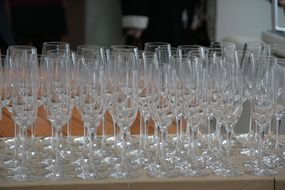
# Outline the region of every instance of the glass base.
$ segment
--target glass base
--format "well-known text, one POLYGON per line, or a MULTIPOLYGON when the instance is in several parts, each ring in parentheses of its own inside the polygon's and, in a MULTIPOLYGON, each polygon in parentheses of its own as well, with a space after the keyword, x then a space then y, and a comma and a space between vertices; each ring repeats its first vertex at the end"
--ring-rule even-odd
POLYGON ((112 178, 117 179, 126 179, 135 178, 139 177, 140 173, 139 170, 131 170, 133 169, 129 167, 124 164, 117 164, 109 176, 112 178))
POLYGON ((243 172, 240 171, 236 169, 232 168, 226 168, 222 169, 217 169, 214 171, 214 175, 218 176, 231 177, 239 176, 243 175, 243 172))
POLYGON ((276 171, 271 169, 265 168, 254 168, 253 170, 248 172, 250 175, 257 176, 271 176, 276 175, 279 173, 276 171))
POLYGON ((211 172, 205 169, 199 170, 201 169, 195 170, 191 168, 182 168, 184 169, 179 172, 184 176, 191 176, 198 177, 207 176, 211 174, 211 172))
POLYGON ((174 166, 174 165, 168 162, 162 161, 154 161, 146 167, 147 172, 149 176, 154 177, 166 177, 170 178, 171 177, 175 177, 179 176, 179 172, 177 170, 174 166))

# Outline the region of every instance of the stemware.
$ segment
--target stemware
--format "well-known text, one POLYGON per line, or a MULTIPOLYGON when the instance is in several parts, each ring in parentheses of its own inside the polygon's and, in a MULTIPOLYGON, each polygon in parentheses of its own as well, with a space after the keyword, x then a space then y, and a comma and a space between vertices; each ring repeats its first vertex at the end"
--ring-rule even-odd
POLYGON ((258 134, 258 141, 257 149, 258 147, 257 158, 257 164, 253 166, 252 170, 250 171, 252 175, 263 176, 274 175, 278 173, 271 169, 266 166, 263 159, 265 155, 266 151, 264 149, 264 134, 271 124, 272 117, 274 113, 274 104, 273 99, 274 101, 273 92, 273 66, 276 60, 270 57, 266 56, 267 57, 260 57, 259 62, 256 68, 257 69, 256 76, 256 82, 257 80, 256 89, 256 93, 253 100, 253 117, 256 123, 258 134))
MULTIPOLYGON (((80 56, 84 59, 91 60, 96 60, 96 62, 100 62, 100 65, 104 72, 104 67, 107 67, 106 49, 103 47, 95 45, 80 45, 78 46, 77 47, 77 55, 80 56)), ((104 113, 102 117, 102 150, 105 146, 106 142, 106 138, 105 129, 106 129, 105 122, 105 113, 107 110, 107 106, 104 106, 104 113)), ((85 127, 84 129, 84 135, 86 132, 85 127)), ((106 99, 104 99, 105 104, 106 103, 106 99)))
POLYGON ((138 77, 137 75, 138 81, 138 87, 137 85, 138 93, 138 101, 140 116, 140 142, 139 146, 140 152, 140 158, 141 162, 145 165, 150 161, 148 157, 149 155, 147 154, 149 145, 150 146, 152 146, 152 141, 149 141, 148 136, 148 124, 151 117, 151 98, 153 91, 152 85, 155 66, 157 61, 156 55, 152 52, 141 51, 140 53, 139 51, 138 64, 138 77))
POLYGON ((114 69, 113 78, 114 90, 113 92, 111 112, 113 117, 121 131, 122 136, 121 151, 121 157, 120 163, 116 164, 115 165, 111 174, 110 174, 112 178, 122 178, 135 177, 138 175, 137 164, 132 162, 133 156, 129 151, 131 145, 127 144, 128 135, 128 131, 131 125, 134 121, 136 117, 138 111, 137 92, 137 56, 135 52, 131 51, 114 51, 110 53, 110 64, 113 64, 114 69))
POLYGON ((276 132, 275 153, 274 164, 278 167, 284 167, 285 165, 285 161, 283 157, 284 155, 284 150, 285 143, 283 139, 281 137, 281 130, 282 118, 284 117, 285 113, 285 59, 283 58, 275 58, 276 62, 274 66, 274 113, 276 120, 276 132))
POLYGON ((19 140, 19 150, 20 148, 19 165, 15 169, 16 174, 13 176, 17 180, 26 180, 32 177, 32 171, 28 162, 28 155, 29 149, 27 141, 27 132, 28 128, 32 125, 36 118, 37 110, 36 100, 38 88, 38 65, 36 51, 35 47, 25 46, 18 47, 14 47, 9 49, 9 56, 11 63, 12 69, 14 73, 12 81, 13 86, 12 109, 13 110, 12 114, 15 122, 18 128, 17 140, 19 140))
MULTIPOLYGON (((218 78, 218 88, 220 92, 218 101, 220 105, 214 112, 217 119, 217 123, 221 126, 224 126, 227 134, 226 137, 226 161, 222 163, 221 167, 214 170, 215 175, 230 176, 237 176, 242 175, 242 172, 240 171, 232 165, 231 156, 231 150, 233 129, 235 125, 240 117, 242 110, 242 103, 241 94, 242 90, 241 75, 241 69, 239 63, 235 63, 234 56, 232 53, 231 58, 227 59, 223 58, 223 59, 219 61, 218 70, 219 77, 218 78)), ((223 134, 219 133, 220 137, 223 134)))
POLYGON ((86 163, 81 163, 81 166, 83 169, 82 173, 78 176, 84 179, 99 179, 105 177, 107 169, 104 166, 103 168, 101 163, 104 158, 100 151, 99 145, 97 137, 97 129, 102 119, 105 112, 103 76, 102 60, 96 59, 91 59, 85 58, 80 68, 80 81, 81 85, 80 87, 78 107, 83 119, 84 126, 87 130, 88 137, 85 138, 89 140, 88 141, 86 146, 88 150, 87 156, 88 158, 86 163))
POLYGON ((57 180, 68 177, 68 176, 64 174, 63 165, 63 159, 60 153, 60 146, 61 134, 63 125, 67 123, 71 116, 71 97, 69 85, 70 79, 70 69, 69 65, 70 57, 65 51, 57 50, 51 50, 47 52, 48 72, 48 95, 46 108, 48 118, 52 125, 53 130, 52 139, 52 146, 55 157, 53 161, 53 165, 49 169, 51 168, 51 173, 47 174, 46 177, 57 180))
MULTIPOLYGON (((70 48, 70 44, 68 42, 54 41, 47 41, 49 42, 44 42, 42 45, 42 50, 41 55, 42 57, 46 57, 49 51, 62 51, 66 53, 67 55, 71 55, 72 53, 71 49, 70 48)), ((71 132, 70 127, 70 123, 68 122, 66 127, 67 129, 67 144, 69 147, 70 143, 71 132)), ((50 137, 46 138, 44 142, 48 145, 46 146, 50 146, 51 142, 52 144, 50 137)), ((53 128, 51 128, 51 133, 53 133, 53 128)))
MULTIPOLYGON (((112 54, 112 52, 121 53, 134 53, 136 59, 138 59, 138 47, 133 45, 112 45, 108 51, 112 54)), ((121 129, 117 135, 116 132, 118 128, 115 118, 113 118, 114 132, 114 143, 116 144, 120 144, 122 141, 122 131, 121 129)), ((112 109, 110 109, 110 112, 112 116, 112 109)), ((110 65, 107 67, 111 68, 112 66, 110 65)), ((110 91, 110 88, 108 88, 108 91, 110 91)), ((133 140, 131 138, 127 140, 133 140)), ((135 143, 133 142, 132 142, 130 143, 135 143)))
POLYGON ((158 58, 156 69, 157 74, 155 75, 153 83, 154 92, 152 96, 152 106, 151 113, 153 117, 157 131, 157 141, 155 145, 155 156, 152 162, 147 166, 147 171, 150 176, 159 177, 173 177, 179 175, 176 169, 173 160, 169 158, 169 152, 173 152, 173 147, 172 149, 171 144, 167 143, 167 128, 172 122, 175 116, 172 108, 173 104, 170 91, 172 87, 171 80, 173 73, 171 65, 171 52, 167 49, 161 49, 160 48, 156 49, 157 58, 158 58))
POLYGON ((250 108, 249 114, 249 118, 248 129, 247 133, 238 135, 237 138, 245 147, 246 148, 241 149, 241 153, 247 155, 255 155, 256 151, 255 145, 256 143, 255 135, 254 134, 256 130, 255 131, 255 126, 254 121, 252 117, 252 106, 256 88, 256 78, 255 80, 256 73, 256 69, 257 63, 256 63, 254 54, 249 51, 245 50, 241 51, 236 51, 235 54, 235 61, 239 66, 240 64, 242 78, 241 79, 242 93, 241 98, 245 105, 247 100, 248 103, 250 108))
POLYGON ((188 144, 186 158, 182 162, 180 171, 182 175, 189 176, 202 176, 209 175, 209 172, 204 168, 206 167, 204 159, 202 155, 198 153, 198 145, 197 136, 199 127, 205 118, 205 114, 203 110, 204 96, 203 91, 204 93, 203 73, 203 68, 202 59, 195 57, 189 57, 182 60, 182 66, 183 80, 185 80, 185 92, 182 97, 183 97, 183 114, 188 123, 189 131, 191 130, 192 135, 188 137, 188 144))

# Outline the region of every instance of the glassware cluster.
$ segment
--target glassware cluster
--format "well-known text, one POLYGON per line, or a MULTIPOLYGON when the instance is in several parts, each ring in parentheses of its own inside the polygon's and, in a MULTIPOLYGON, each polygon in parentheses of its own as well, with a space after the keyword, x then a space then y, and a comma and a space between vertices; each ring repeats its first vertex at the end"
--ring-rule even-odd
POLYGON ((214 175, 223 176, 237 176, 247 174, 258 176, 276 175, 279 168, 285 167, 285 150, 279 139, 283 137, 279 134, 282 118, 285 114, 285 59, 277 56, 278 52, 284 52, 285 47, 253 42, 246 43, 241 51, 236 49, 235 44, 228 42, 212 42, 210 48, 196 45, 182 45, 175 48, 164 42, 147 42, 143 51, 134 46, 116 45, 106 48, 94 45, 78 45, 76 52, 71 50, 67 42, 46 42, 40 55, 34 47, 17 45, 9 47, 6 55, 1 56, 0 72, 1 108, 8 110, 15 124, 15 138, 2 138, 0 142, 0 180, 22 181, 41 180, 59 180, 77 178, 92 180, 107 178, 121 179, 140 177, 144 172, 153 177, 200 176, 214 175), (37 137, 34 131, 38 110, 43 108, 52 127, 52 137, 37 137), (71 137, 70 121, 74 107, 79 111, 83 122, 84 137, 71 137), (235 134, 234 129, 241 116, 245 103, 250 104, 250 114, 249 131, 245 134, 235 134), (105 115, 107 111, 112 115, 114 135, 105 135, 105 115), (140 134, 130 135, 130 128, 140 112, 140 134), (176 123, 176 134, 168 134, 168 128, 172 122, 176 123), (150 133, 149 123, 151 119, 155 124, 154 133, 150 133), (97 136, 97 128, 102 123, 102 136, 97 136), (62 134, 62 128, 67 126, 67 137, 62 134), (236 162, 236 158, 243 158, 241 164, 236 162), (32 135, 26 134, 30 127, 32 135))

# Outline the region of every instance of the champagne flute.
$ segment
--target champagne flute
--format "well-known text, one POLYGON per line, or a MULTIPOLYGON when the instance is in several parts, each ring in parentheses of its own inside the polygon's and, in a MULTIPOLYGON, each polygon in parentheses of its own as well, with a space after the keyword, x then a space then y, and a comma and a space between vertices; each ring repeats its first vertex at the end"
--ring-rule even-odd
POLYGON ((105 112, 104 92, 103 79, 103 74, 102 61, 98 59, 91 59, 85 58, 80 68, 80 81, 82 85, 80 86, 79 99, 78 107, 83 119, 84 126, 87 130, 88 137, 85 138, 88 139, 86 146, 88 149, 87 158, 87 162, 80 164, 83 170, 79 177, 85 179, 99 179, 107 176, 107 169, 103 161, 105 155, 101 153, 97 137, 97 129, 102 119, 105 112))
POLYGON ((33 171, 29 162, 28 163, 29 149, 27 139, 27 131, 31 124, 32 125, 36 118, 37 110, 36 100, 37 96, 38 86, 38 64, 37 60, 36 49, 32 47, 27 46, 23 47, 24 46, 11 49, 9 53, 12 69, 14 73, 13 78, 13 93, 12 104, 14 120, 18 127, 19 133, 18 137, 20 150, 21 150, 19 158, 19 165, 15 168, 15 172, 14 179, 22 181, 23 180, 27 180, 33 178, 33 171))
POLYGON ((51 167, 51 173, 47 174, 46 177, 52 179, 56 180, 65 178, 69 177, 65 172, 64 164, 64 160, 60 153, 60 141, 61 133, 63 125, 67 123, 71 116, 71 101, 69 84, 70 80, 70 69, 69 65, 70 57, 65 51, 57 50, 51 50, 47 53, 48 69, 48 87, 47 112, 48 118, 51 123, 53 128, 52 145, 54 156, 55 156, 54 163, 51 167))
POLYGON ((121 156, 120 163, 116 164, 115 165, 112 172, 110 176, 117 179, 120 178, 125 178, 134 177, 138 176, 137 163, 133 168, 132 163, 132 155, 128 151, 131 145, 127 144, 128 135, 128 131, 131 125, 134 121, 136 117, 138 111, 137 92, 137 56, 135 52, 131 52, 127 51, 121 52, 115 51, 111 53, 110 58, 114 68, 113 78, 114 82, 114 88, 112 100, 112 106, 111 108, 113 116, 122 133, 121 156))

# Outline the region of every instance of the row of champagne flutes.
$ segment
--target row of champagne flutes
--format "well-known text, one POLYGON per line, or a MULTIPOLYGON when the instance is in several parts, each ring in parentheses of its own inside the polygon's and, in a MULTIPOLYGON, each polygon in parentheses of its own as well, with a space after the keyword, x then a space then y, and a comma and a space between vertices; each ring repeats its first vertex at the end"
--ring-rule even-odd
POLYGON ((92 45, 78 46, 76 53, 71 51, 67 43, 49 42, 43 44, 43 53, 38 56, 35 48, 28 46, 11 46, 7 51, 6 57, 2 57, 2 105, 10 111, 16 126, 15 139, 6 143, 8 148, 3 164, 5 179, 27 180, 40 179, 63 179, 77 176, 84 179, 100 179, 109 176, 113 178, 128 178, 140 176, 142 167, 149 175, 158 177, 191 176, 202 176, 211 174, 229 176, 241 175, 244 171, 235 167, 231 160, 231 151, 233 128, 240 117, 244 100, 250 100, 253 121, 250 126, 255 125, 256 137, 249 133, 245 140, 257 139, 249 149, 253 149, 256 154, 252 155, 257 161, 250 159, 245 163, 248 172, 254 175, 272 175, 277 173, 274 168, 284 166, 284 153, 279 149, 278 132, 274 151, 268 151, 270 145, 265 145, 265 131, 271 126, 272 116, 276 116, 278 125, 284 113, 284 59, 272 58, 271 51, 283 48, 257 43, 247 43, 243 51, 236 51, 235 45, 231 43, 212 42, 211 48, 187 45, 172 49, 168 43, 146 43, 146 51, 140 51, 134 46, 115 45, 107 49, 92 45), (52 138, 37 142, 27 140, 27 128, 33 126, 39 106, 43 106, 52 125, 52 138), (68 123, 74 106, 79 110, 84 124, 85 137, 77 141, 66 140, 61 136, 62 127, 68 123), (109 111, 116 126, 121 130, 110 142, 103 134, 101 139, 97 138, 97 128, 104 117, 106 111, 109 111), (138 141, 129 135, 129 129, 139 111, 142 117, 138 141), (167 134, 167 128, 175 118, 177 125, 177 133, 174 138, 167 134), (148 135, 148 123, 151 118, 155 123, 155 136, 148 135), (200 136, 201 128, 208 128, 207 135, 200 136), (222 129, 226 129, 227 139, 224 139, 222 129), (185 132, 182 124, 184 120, 187 124, 185 132))

